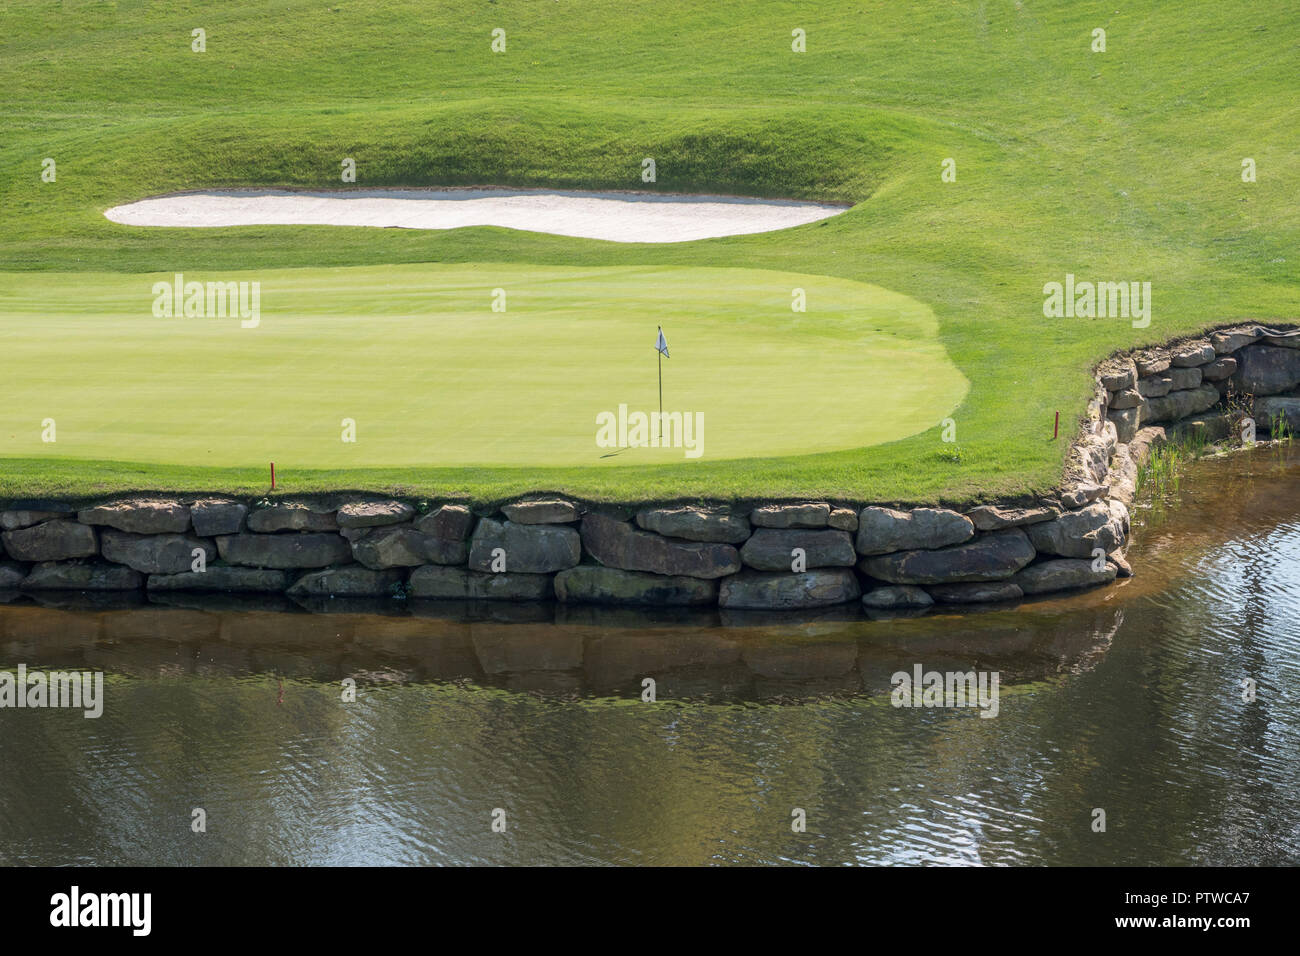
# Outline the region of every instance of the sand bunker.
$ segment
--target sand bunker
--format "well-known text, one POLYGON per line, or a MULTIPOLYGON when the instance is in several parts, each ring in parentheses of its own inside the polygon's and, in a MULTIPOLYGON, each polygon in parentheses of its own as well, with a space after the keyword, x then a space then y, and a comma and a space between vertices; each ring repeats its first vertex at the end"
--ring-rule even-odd
POLYGON ((559 235, 623 242, 667 243, 773 231, 825 219, 846 211, 845 205, 721 196, 480 188, 457 189, 401 189, 304 192, 283 190, 218 190, 186 193, 143 200, 109 209, 105 214, 109 220, 126 225, 182 227, 224 227, 258 225, 315 225, 360 226, 440 230, 471 226, 494 226, 559 235))

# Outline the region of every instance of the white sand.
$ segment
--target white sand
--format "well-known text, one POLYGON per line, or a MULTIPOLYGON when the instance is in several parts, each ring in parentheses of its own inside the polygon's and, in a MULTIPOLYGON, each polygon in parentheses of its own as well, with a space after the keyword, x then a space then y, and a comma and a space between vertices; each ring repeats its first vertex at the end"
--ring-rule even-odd
POLYGON ((496 226, 536 232, 622 242, 666 243, 772 231, 825 219, 845 211, 848 206, 783 200, 639 193, 469 188, 439 189, 342 190, 334 192, 241 189, 194 192, 143 200, 109 209, 105 214, 109 220, 126 225, 184 227, 222 227, 260 225, 324 225, 389 227, 419 229, 450 229, 469 226, 496 226))

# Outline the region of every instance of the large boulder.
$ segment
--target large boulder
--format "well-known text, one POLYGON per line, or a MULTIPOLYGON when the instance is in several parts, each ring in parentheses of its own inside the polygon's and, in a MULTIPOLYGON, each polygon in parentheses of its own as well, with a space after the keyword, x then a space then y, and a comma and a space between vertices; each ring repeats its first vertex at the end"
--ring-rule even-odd
POLYGON ((684 506, 643 510, 636 515, 636 523, 642 529, 662 535, 694 541, 717 543, 738 544, 747 540, 751 532, 750 521, 744 515, 736 515, 724 510, 684 506))
POLYGON ((862 595, 862 602, 865 607, 876 609, 910 608, 931 606, 934 602, 933 598, 922 588, 906 585, 888 585, 869 590, 862 595))
POLYGON ((1218 389, 1214 385, 1203 384, 1196 388, 1184 390, 1173 391, 1162 397, 1150 399, 1138 418, 1143 425, 1152 422, 1172 422, 1206 410, 1218 403, 1220 396, 1218 389))
POLYGON ((440 564, 461 564, 467 560, 470 533, 474 525, 474 515, 465 505, 448 504, 439 506, 414 521, 414 528, 432 541, 426 543, 434 562, 440 564))
POLYGON ((26 577, 21 587, 26 590, 76 590, 107 591, 136 590, 142 585, 143 577, 139 572, 122 566, 98 562, 76 563, 50 562, 37 564, 26 577))
POLYGON ((337 531, 339 527, 334 509, 327 506, 296 502, 280 502, 253 511, 247 515, 247 528, 249 532, 264 533, 273 533, 286 531, 311 532, 337 531))
POLYGON ((202 551, 205 563, 217 558, 217 548, 209 541, 189 534, 170 534, 142 535, 119 531, 110 528, 101 532, 101 555, 109 561, 124 565, 146 574, 172 574, 190 571, 195 558, 194 551, 202 551))
POLYGON ((149 576, 146 585, 148 590, 161 592, 182 591, 215 591, 281 593, 287 588, 288 577, 285 571, 279 570, 219 565, 208 565, 204 572, 185 571, 181 573, 162 575, 154 574, 149 576))
POLYGON ((339 528, 370 528, 405 523, 415 517, 415 509, 409 504, 396 500, 383 501, 369 501, 348 503, 339 508, 335 519, 339 528))
POLYGON ((793 571, 793 549, 801 549, 804 553, 804 569, 819 567, 852 567, 857 560, 852 537, 847 531, 828 529, 809 530, 795 529, 789 530, 758 528, 740 550, 741 561, 750 568, 768 571, 793 571))
POLYGON ((196 500, 191 506, 191 519, 195 533, 201 536, 213 537, 225 534, 236 534, 244 530, 244 524, 248 511, 247 506, 241 502, 228 499, 209 499, 196 500))
POLYGON ((1207 364, 1215 359, 1216 352, 1209 342, 1201 340, 1199 341, 1183 343, 1174 347, 1171 351, 1171 364, 1176 368, 1190 368, 1207 364))
POLYGON ((1171 436, 1177 440, 1184 441, 1194 436, 1205 443, 1216 443, 1226 440, 1235 432, 1239 423, 1234 413, 1224 410, 1213 410, 1202 415, 1194 415, 1181 421, 1170 427, 1171 436))
POLYGON ((834 529, 854 532, 858 531, 859 521, 858 513, 854 509, 840 507, 832 509, 828 517, 828 526, 834 529))
POLYGON ((1149 426, 1140 430, 1128 444, 1129 453, 1138 466, 1144 465, 1148 460, 1156 447, 1164 443, 1167 439, 1167 430, 1162 426, 1149 426))
POLYGON ((171 499, 127 499, 99 505, 78 511, 78 520, 84 525, 105 525, 123 531, 141 534, 183 533, 191 529, 190 507, 179 501, 171 499))
POLYGON ((1063 507, 1067 509, 1077 509, 1107 493, 1109 489, 1109 484, 1103 485, 1090 482, 1080 482, 1067 488, 1061 492, 1059 499, 1063 507))
POLYGON ((1157 375, 1167 370, 1171 364, 1170 356, 1167 350, 1159 348, 1152 348, 1141 351, 1133 356, 1138 375, 1142 377, 1157 375))
POLYGON ((1252 325, 1217 331, 1210 335, 1210 343, 1217 354, 1222 355, 1234 352, 1256 341, 1264 335, 1264 331, 1259 325, 1252 325))
POLYGON ((954 511, 934 508, 917 508, 907 512, 875 506, 865 508, 860 512, 855 551, 862 555, 876 555, 920 549, 934 549, 961 543, 973 537, 976 530, 971 519, 954 511))
POLYGON ((553 595, 552 575, 514 572, 486 573, 459 567, 425 566, 412 571, 408 584, 408 593, 411 598, 446 600, 498 600, 533 601, 550 599, 553 595))
POLYGON ((61 519, 70 519, 75 516, 75 512, 69 508, 60 510, 38 509, 17 509, 0 512, 0 531, 11 531, 29 527, 33 525, 52 520, 61 519))
POLYGON ((1171 368, 1164 376, 1171 382, 1173 390, 1183 390, 1196 388, 1202 384, 1203 373, 1200 367, 1192 367, 1188 368, 1171 368))
POLYGON ((1136 381, 1137 375, 1135 365, 1131 358, 1121 358, 1108 361, 1101 366, 1098 371, 1098 380, 1103 387, 1112 392, 1117 392, 1132 389, 1136 381))
POLYGON ((1217 382, 1229 379, 1237 371, 1238 363, 1236 359, 1230 355, 1221 357, 1201 368, 1203 382, 1217 382))
POLYGON ((504 572, 537 573, 551 573, 575 566, 580 561, 582 541, 577 531, 564 525, 520 525, 511 521, 499 522, 493 519, 482 519, 475 530, 471 542, 468 560, 470 568, 484 572, 494 572, 495 552, 499 549, 504 553, 504 572))
POLYGON ((1123 443, 1130 442, 1140 428, 1141 406, 1123 409, 1113 409, 1108 412, 1107 419, 1116 426, 1118 442, 1123 443))
POLYGON ((597 561, 608 567, 667 575, 680 575, 710 579, 736 573, 741 565, 739 553, 733 546, 721 543, 687 542, 635 529, 630 524, 593 512, 583 518, 581 533, 582 544, 597 561))
POLYGON ((1136 389, 1128 389, 1115 393, 1112 397, 1108 407, 1112 411, 1118 410, 1133 409, 1141 406, 1145 401, 1145 396, 1136 389))
POLYGON ((1242 349, 1237 353, 1238 367, 1228 381, 1234 391, 1255 396, 1271 395, 1288 391, 1300 384, 1300 350, 1266 345, 1253 345, 1242 349))
POLYGON ((628 605, 683 606, 708 606, 717 603, 718 586, 717 581, 687 576, 670 576, 591 565, 582 565, 559 572, 554 578, 555 597, 560 602, 628 605))
POLYGON ((336 597, 368 597, 392 595, 395 587, 402 583, 404 575, 400 570, 378 570, 352 565, 344 567, 308 572, 297 579, 288 590, 289 594, 297 596, 336 597))
POLYGON ((291 569, 319 568, 351 560, 351 550, 347 541, 337 534, 323 533, 276 534, 246 533, 216 538, 221 559, 229 564, 286 570, 291 569))
POLYGON ((779 504, 762 506, 753 510, 750 515, 750 521, 756 527, 787 529, 793 528, 814 529, 827 527, 832 509, 828 503, 802 503, 800 504, 779 504))
POLYGON ((1099 548, 1108 553, 1118 549, 1124 542, 1127 534, 1127 510, 1122 503, 1113 499, 1107 499, 1078 510, 1064 513, 1057 519, 1028 527, 1027 531, 1034 548, 1044 554, 1078 558, 1092 558, 1094 549, 1099 548))
POLYGON ((557 498, 527 500, 504 505, 502 510, 507 520, 519 524, 559 524, 575 522, 581 517, 576 504, 568 500, 557 498))
POLYGON ((0 565, 0 592, 19 589, 28 572, 25 566, 11 561, 2 561, 0 565))
POLYGON ((437 540, 424 535, 409 525, 376 527, 353 539, 351 547, 354 558, 367 569, 378 570, 405 567, 414 567, 430 563, 447 564, 461 563, 466 553, 466 543, 462 541, 443 549, 437 540))
POLYGON ((1127 505, 1133 501, 1136 493, 1136 485, 1138 474, 1138 467, 1132 456, 1128 445, 1124 444, 1117 447, 1115 455, 1112 460, 1110 479, 1110 490, 1109 494, 1127 505))
POLYGON ((1021 570, 1012 580, 1027 594, 1040 594, 1087 587, 1113 581, 1117 573, 1117 566, 1107 560, 1100 571, 1094 570, 1094 561, 1077 558, 1063 558, 1043 561, 1032 564, 1021 570))
POLYGON ((1101 423, 1099 428, 1082 436, 1072 447, 1067 460, 1066 469, 1067 477, 1074 483, 1085 482, 1091 484, 1103 484, 1108 472, 1108 464, 1118 441, 1117 427, 1110 420, 1101 423))
POLYGON ((96 529, 78 522, 62 519, 57 519, 0 534, 4 549, 8 556, 21 561, 33 562, 54 561, 93 556, 99 552, 96 529))
POLYGON ((1253 408, 1253 417, 1260 429, 1272 434, 1274 422, 1281 420, 1292 437, 1300 436, 1300 397, 1269 396, 1256 399, 1253 408))
MULTIPOLYGON (((1012 528, 1003 531, 987 533, 965 543, 936 550, 911 550, 874 557, 865 557, 859 564, 860 570, 872 577, 895 584, 925 585, 998 580, 1008 578, 1034 558, 1035 552, 1023 529, 1012 528)), ((1028 526, 1030 531, 1053 522, 1028 526)))
POLYGON ((858 600, 862 591, 853 570, 846 569, 822 569, 798 573, 779 573, 752 571, 744 571, 723 579, 719 589, 719 605, 724 608, 741 609, 806 609, 846 603, 858 600))
POLYGON ((1165 396, 1174 388, 1173 379, 1168 375, 1164 374, 1140 379, 1137 384, 1136 390, 1141 398, 1148 399, 1165 396))
POLYGON ((354 558, 366 567, 375 570, 399 567, 414 567, 426 564, 456 565, 466 563, 469 553, 469 531, 473 524, 473 516, 467 507, 447 504, 409 524, 344 529, 343 535, 351 540, 354 558))
POLYGON ((1108 554, 1107 561, 1115 567, 1117 578, 1129 578, 1134 576, 1134 571, 1124 555, 1119 551, 1108 554))
POLYGON ((944 604, 966 604, 989 603, 1018 600, 1024 596, 1024 592, 1013 580, 979 582, 933 585, 928 589, 934 600, 944 604))

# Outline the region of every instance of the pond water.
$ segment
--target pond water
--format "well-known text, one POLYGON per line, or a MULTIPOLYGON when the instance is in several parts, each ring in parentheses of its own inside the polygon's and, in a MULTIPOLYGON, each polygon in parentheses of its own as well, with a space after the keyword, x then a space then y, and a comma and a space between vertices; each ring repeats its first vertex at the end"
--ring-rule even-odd
POLYGON ((1094 592, 969 613, 869 619, 853 607, 809 619, 767 615, 673 614, 547 607, 334 605, 291 612, 241 601, 170 607, 9 595, 0 608, 0 670, 88 668, 105 673, 103 716, 87 720, 79 710, 0 709, 0 864, 760 864, 1297 864, 1300 851, 1300 454, 1263 448, 1194 464, 1177 490, 1134 510, 1133 578, 1094 592), (998 714, 987 719, 978 708, 892 707, 892 674, 924 670, 998 673, 998 714), (191 830, 194 809, 206 811, 206 833, 191 830), (655 702, 642 701, 644 678, 655 680, 655 702), (344 679, 356 680, 356 701, 343 701, 344 679))

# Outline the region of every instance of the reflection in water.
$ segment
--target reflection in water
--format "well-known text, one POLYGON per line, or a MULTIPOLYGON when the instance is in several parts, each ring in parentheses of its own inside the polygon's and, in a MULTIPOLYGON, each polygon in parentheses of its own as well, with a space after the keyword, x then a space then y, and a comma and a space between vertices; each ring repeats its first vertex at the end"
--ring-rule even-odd
POLYGON ((124 607, 116 597, 71 611, 19 599, 0 609, 0 667, 90 667, 106 672, 106 709, 97 721, 73 711, 0 711, 0 863, 783 863, 1300 863, 1300 773, 1297 762, 1300 625, 1300 458, 1263 450, 1196 464, 1175 506, 1137 513, 1131 557, 1139 577, 1085 594, 975 613, 865 620, 857 609, 840 609, 815 619, 504 606, 331 607, 318 615, 214 605, 124 607), (982 720, 976 711, 890 707, 890 675, 919 663, 929 670, 997 670, 1001 676, 1000 715, 982 720), (189 831, 194 807, 207 810, 208 833, 189 831), (655 678, 658 703, 640 701, 644 677, 655 678), (807 833, 791 832, 791 810, 807 811, 807 833), (341 680, 357 680, 357 701, 341 702, 341 680), (1096 807, 1107 810, 1107 833, 1090 830, 1096 807), (491 832, 492 810, 506 810, 507 832, 491 832), (1257 681, 1257 701, 1242 700, 1244 677, 1257 681))

